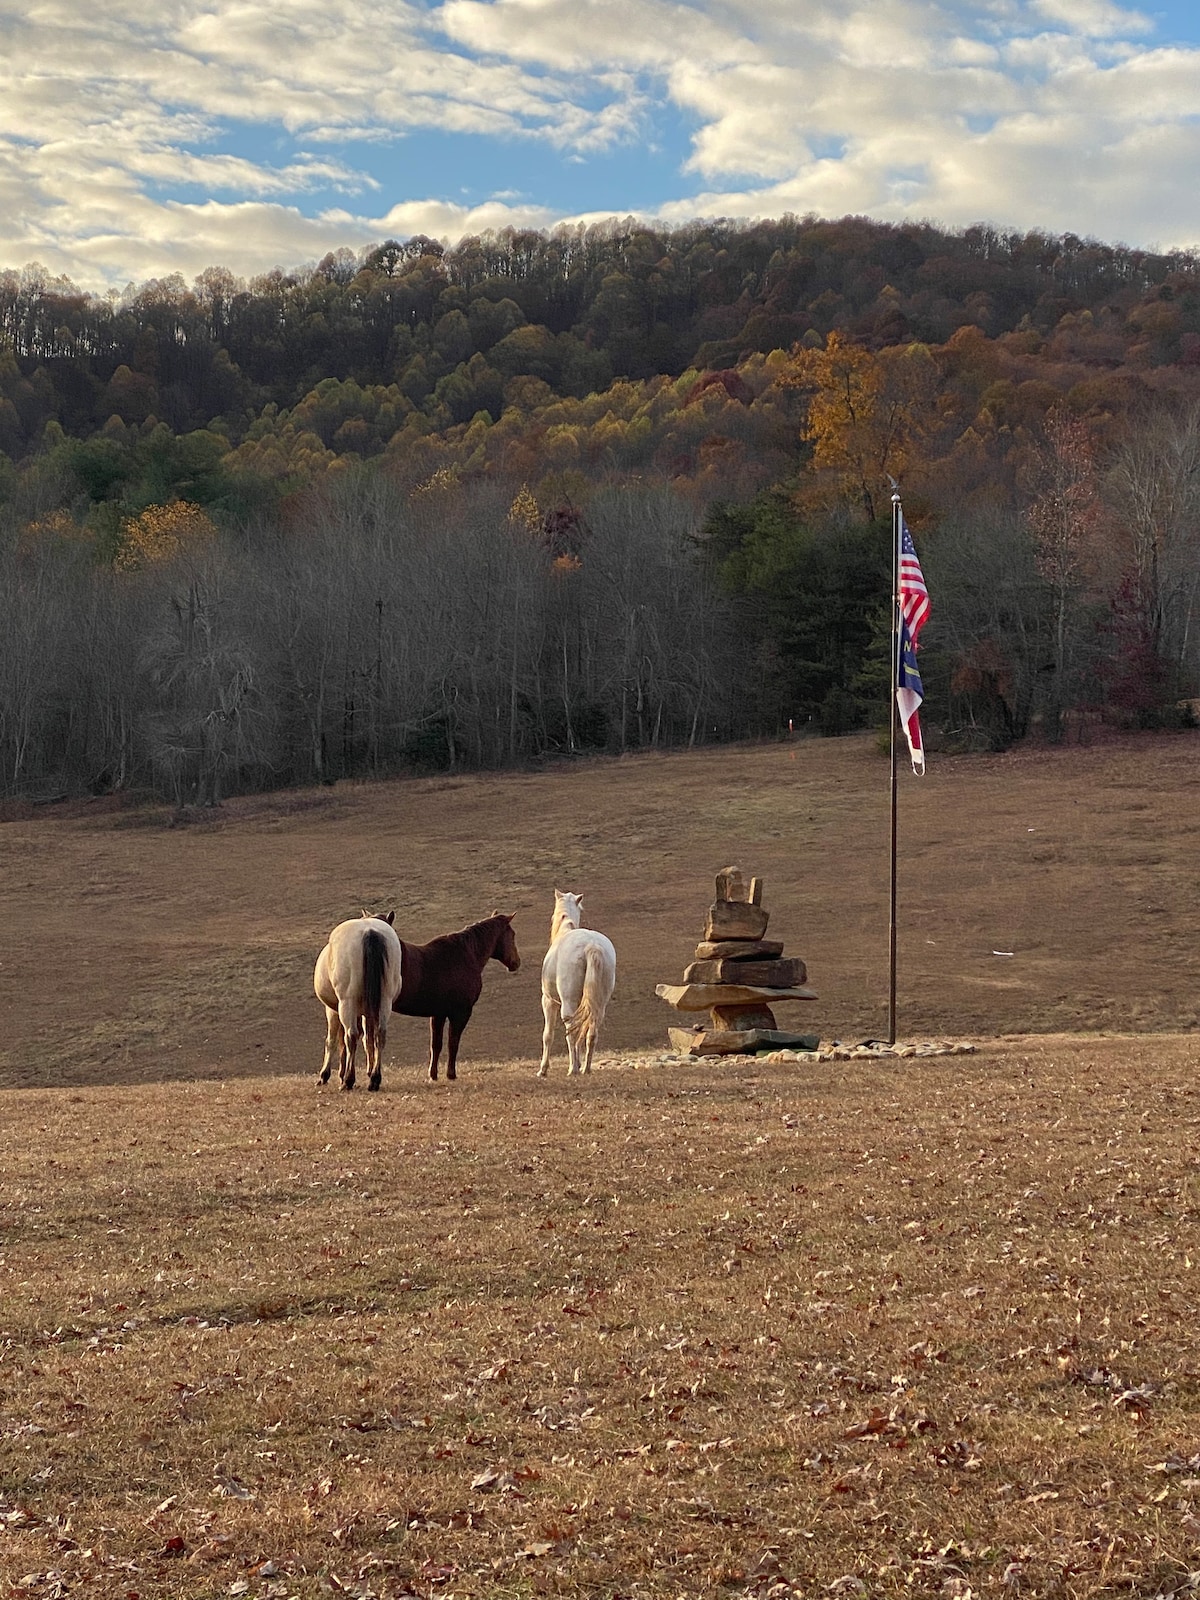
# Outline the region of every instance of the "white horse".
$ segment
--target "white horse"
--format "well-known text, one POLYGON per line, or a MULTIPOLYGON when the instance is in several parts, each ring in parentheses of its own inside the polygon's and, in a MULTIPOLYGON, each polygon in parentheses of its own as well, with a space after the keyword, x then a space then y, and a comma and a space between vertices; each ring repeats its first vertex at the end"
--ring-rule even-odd
POLYGON ((360 1036, 364 1038, 369 1090, 380 1089, 382 1056, 392 1004, 401 991, 402 946, 393 926, 394 912, 382 917, 363 912, 362 917, 345 921, 335 927, 318 958, 314 972, 314 990, 327 1009, 327 1035, 318 1083, 327 1083, 335 1056, 338 1060, 341 1089, 352 1090, 355 1082, 355 1057, 360 1036))
POLYGON ((546 1076, 555 1026, 560 1014, 564 1023, 569 1059, 568 1074, 590 1073, 597 1034, 614 990, 616 978, 616 953, 610 940, 602 933, 581 926, 582 896, 556 891, 549 947, 541 969, 542 1007, 544 1016, 543 1049, 538 1076, 546 1076))

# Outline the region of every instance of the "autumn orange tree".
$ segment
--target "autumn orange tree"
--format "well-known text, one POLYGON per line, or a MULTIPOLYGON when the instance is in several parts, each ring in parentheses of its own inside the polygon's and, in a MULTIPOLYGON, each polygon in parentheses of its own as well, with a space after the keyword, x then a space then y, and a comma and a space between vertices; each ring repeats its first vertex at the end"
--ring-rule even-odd
POLYGON ((30 546, 40 542, 46 542, 88 548, 92 543, 91 531, 66 510, 61 508, 26 522, 21 532, 21 543, 30 546))
POLYGON ((113 564, 116 571, 130 571, 156 565, 171 559, 186 548, 198 548, 215 538, 217 530, 209 515, 192 502, 176 500, 164 505, 153 505, 123 522, 120 531, 120 542, 113 564))
POLYGON ((507 519, 511 528, 520 530, 529 537, 535 537, 540 534, 542 527, 542 515, 535 497, 527 485, 523 483, 511 502, 507 519))
POLYGON ((806 390, 810 395, 803 437, 813 444, 812 467, 835 496, 858 502, 868 520, 874 520, 887 500, 890 478, 902 482, 927 452, 937 421, 935 405, 940 376, 928 348, 916 343, 873 352, 831 331, 823 349, 794 348, 790 370, 779 380, 784 387, 806 390))

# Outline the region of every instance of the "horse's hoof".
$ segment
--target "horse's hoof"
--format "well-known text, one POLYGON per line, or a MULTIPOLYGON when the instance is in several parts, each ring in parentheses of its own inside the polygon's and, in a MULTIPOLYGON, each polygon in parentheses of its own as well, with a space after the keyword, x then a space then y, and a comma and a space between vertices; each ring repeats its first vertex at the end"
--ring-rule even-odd
POLYGON ((343 1092, 349 1092, 353 1090, 355 1086, 355 1079, 350 1079, 342 1082, 340 1087, 343 1092))
POLYGON ((375 1092, 381 1088, 381 1080, 373 1078, 368 1080, 368 1091, 375 1092))
POLYGON ((446 1076, 448 1080, 456 1080, 456 1071, 452 1069, 447 1071, 446 1076))

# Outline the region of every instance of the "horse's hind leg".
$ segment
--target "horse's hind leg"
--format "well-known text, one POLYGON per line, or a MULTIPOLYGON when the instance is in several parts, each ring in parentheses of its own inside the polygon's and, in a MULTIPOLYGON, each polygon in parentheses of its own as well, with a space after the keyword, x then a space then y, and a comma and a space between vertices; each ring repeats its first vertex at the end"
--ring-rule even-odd
POLYGON ((386 1013, 381 1013, 375 1028, 368 1031, 366 1044, 369 1072, 367 1088, 371 1091, 377 1091, 381 1088, 382 1056, 387 1034, 386 1013))
POLYGON ((581 1071, 580 1059, 579 1036, 577 1030, 572 1027, 574 1012, 569 1018, 564 1011, 563 1018, 568 1055, 567 1076, 576 1075, 581 1071))
POLYGON ((449 1019, 448 1051, 446 1076, 448 1080, 456 1080, 456 1065, 459 1046, 463 1032, 470 1017, 469 1011, 465 1017, 452 1016, 449 1019))
POLYGON ((596 1029, 589 1027, 586 1034, 582 1072, 588 1075, 591 1071, 593 1055, 596 1042, 596 1029))
POLYGON ((351 1091, 355 1085, 355 1061, 359 1039, 362 1027, 362 1018, 349 1002, 341 1002, 339 1006, 339 1016, 343 1032, 343 1047, 341 1053, 340 1086, 345 1091, 351 1091))
POLYGON ((345 1031, 340 1070, 340 1086, 343 1091, 351 1091, 355 1087, 356 1077, 356 1058, 359 1036, 357 1029, 345 1031))
POLYGON ((543 991, 542 998, 542 1006, 544 1018, 544 1027, 542 1039, 542 1055, 537 1076, 546 1076, 548 1069, 554 1032, 560 1013, 559 1003, 553 996, 543 991))
POLYGON ((445 1016, 430 1016, 430 1052, 428 1073, 430 1080, 436 1080, 438 1076, 438 1063, 442 1047, 444 1028, 446 1020, 445 1016))
POLYGON ((341 1060, 344 1043, 344 1035, 337 1009, 326 1006, 327 1032, 325 1043, 322 1066, 317 1075, 318 1083, 323 1084, 327 1082, 335 1059, 341 1060))
POLYGON ((581 994, 563 994, 560 989, 559 1008, 563 1021, 568 1057, 567 1076, 578 1075, 581 1070, 581 1041, 579 1029, 575 1024, 578 1010, 582 1000, 581 994))

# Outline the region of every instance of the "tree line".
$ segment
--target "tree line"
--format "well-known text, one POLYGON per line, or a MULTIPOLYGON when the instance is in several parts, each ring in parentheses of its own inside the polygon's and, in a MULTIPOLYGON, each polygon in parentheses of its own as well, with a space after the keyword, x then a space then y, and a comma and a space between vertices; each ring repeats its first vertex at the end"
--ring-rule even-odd
POLYGON ((340 453, 376 449, 416 412, 433 430, 468 422, 482 409, 498 420, 511 381, 534 377, 559 398, 581 399, 623 379, 635 382, 727 367, 838 331, 872 349, 913 341, 939 345, 968 324, 992 338, 1017 330, 1047 338, 1074 317, 1077 341, 1107 365, 1128 353, 1142 364, 1196 358, 1200 348, 1200 285, 1195 254, 1147 252, 1075 237, 974 228, 953 232, 925 224, 787 217, 750 224, 705 221, 670 230, 619 219, 540 232, 510 229, 465 239, 451 249, 422 236, 361 251, 338 250, 311 267, 243 280, 214 265, 188 285, 179 274, 99 297, 35 265, 0 271, 0 347, 13 358, 0 376, 0 449, 15 460, 37 446, 48 420, 83 438, 115 416, 132 425, 153 417, 177 435, 211 427, 236 444, 269 408, 290 411, 326 379, 381 391, 379 426, 324 439, 340 453))
MULTIPOLYGON (((8 794, 49 795, 149 788, 181 804, 214 803, 230 792, 399 773, 511 766, 550 756, 640 750, 800 731, 836 734, 884 720, 889 702, 890 525, 811 473, 743 500, 697 506, 664 481, 596 485, 583 503, 543 513, 529 489, 440 471, 413 488, 365 468, 335 475, 297 499, 286 522, 223 527, 199 506, 178 500, 134 518, 111 561, 62 512, 24 526, 0 547, 9 622, 0 635, 0 781, 8 794)), ((963 501, 918 534, 935 608, 921 654, 933 737, 961 748, 1002 748, 1038 726, 1053 739, 1083 715, 1106 715, 1130 726, 1179 726, 1200 676, 1200 409, 1156 412, 1099 459, 1078 419, 1058 414, 1047 429, 1025 503, 963 501)))
POLYGON ((181 803, 256 787, 776 734, 787 726, 836 734, 886 713, 890 480, 900 480, 935 602, 921 653, 935 735, 966 747, 1000 747, 1037 729, 1053 739, 1097 715, 1158 727, 1183 719, 1200 681, 1195 605, 1200 564, 1200 296, 1194 259, 1064 238, 811 219, 655 231, 628 223, 466 240, 452 251, 422 238, 243 284, 219 270, 96 299, 33 269, 0 275, 0 546, 10 623, 0 638, 0 788, 29 795, 150 786, 181 803))
POLYGON ((2 572, 13 622, 0 636, 0 758, 6 791, 38 795, 151 787, 180 804, 213 803, 233 791, 392 773, 511 765, 546 755, 656 747, 731 737, 738 729, 736 646, 695 552, 695 512, 668 489, 599 491, 582 518, 548 539, 528 497, 442 477, 406 495, 379 476, 343 477, 309 500, 290 526, 246 538, 181 505, 140 529, 134 555, 102 568, 79 540, 35 536, 8 543, 2 572))

